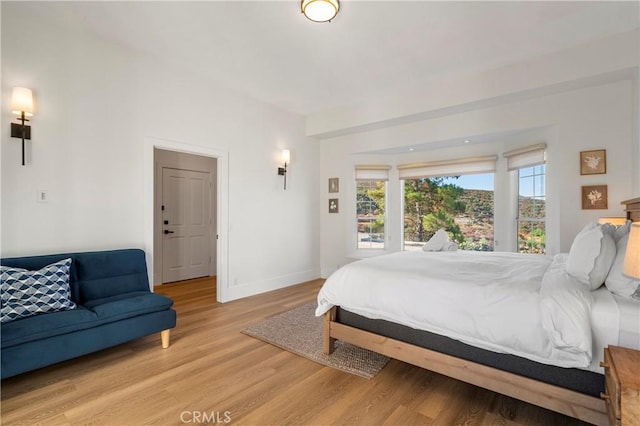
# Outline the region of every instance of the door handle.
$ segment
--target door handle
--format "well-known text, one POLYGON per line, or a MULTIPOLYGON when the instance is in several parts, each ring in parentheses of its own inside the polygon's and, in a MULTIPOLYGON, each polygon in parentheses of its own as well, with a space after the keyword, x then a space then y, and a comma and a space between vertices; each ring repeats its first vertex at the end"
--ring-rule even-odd
POLYGON ((164 229, 164 234, 173 234, 174 232, 175 231, 165 230, 164 229))

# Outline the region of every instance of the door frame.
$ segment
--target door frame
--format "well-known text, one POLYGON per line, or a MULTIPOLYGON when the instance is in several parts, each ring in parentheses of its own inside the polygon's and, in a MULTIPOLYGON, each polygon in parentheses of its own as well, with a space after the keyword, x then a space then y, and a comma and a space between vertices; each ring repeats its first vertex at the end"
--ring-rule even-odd
POLYGON ((229 236, 228 208, 229 204, 228 181, 228 171, 229 153, 202 146, 150 137, 146 137, 144 145, 144 208, 143 213, 144 241, 150 290, 153 290, 154 276, 154 204, 155 182, 156 177, 154 159, 154 152, 156 148, 166 150, 216 158, 217 162, 216 191, 217 196, 216 209, 217 246, 216 250, 217 284, 217 301, 222 303, 228 301, 228 269, 229 265, 228 258, 229 236))

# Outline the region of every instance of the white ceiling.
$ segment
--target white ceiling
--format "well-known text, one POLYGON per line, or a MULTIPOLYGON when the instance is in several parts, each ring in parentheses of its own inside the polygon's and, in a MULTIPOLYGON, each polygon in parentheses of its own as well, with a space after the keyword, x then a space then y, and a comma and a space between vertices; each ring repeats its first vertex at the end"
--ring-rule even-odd
POLYGON ((298 0, 283 1, 135 2, 30 2, 22 4, 41 16, 65 26, 95 33, 102 37, 165 60, 253 97, 303 115, 333 108, 361 103, 394 93, 405 93, 425 82, 445 75, 473 73, 520 61, 640 27, 639 5, 638 1, 616 2, 494 2, 372 1, 342 0, 340 13, 331 23, 319 24, 307 20, 300 13, 298 0))

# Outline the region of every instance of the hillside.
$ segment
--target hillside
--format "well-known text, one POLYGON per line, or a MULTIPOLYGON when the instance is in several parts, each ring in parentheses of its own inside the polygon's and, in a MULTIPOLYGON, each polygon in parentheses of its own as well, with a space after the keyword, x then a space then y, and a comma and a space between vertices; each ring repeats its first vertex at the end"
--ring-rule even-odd
POLYGON ((466 205, 466 213, 456 216, 455 220, 466 240, 465 245, 472 243, 469 248, 492 251, 494 244, 493 226, 494 206, 494 192, 486 190, 465 189, 460 199, 466 205))

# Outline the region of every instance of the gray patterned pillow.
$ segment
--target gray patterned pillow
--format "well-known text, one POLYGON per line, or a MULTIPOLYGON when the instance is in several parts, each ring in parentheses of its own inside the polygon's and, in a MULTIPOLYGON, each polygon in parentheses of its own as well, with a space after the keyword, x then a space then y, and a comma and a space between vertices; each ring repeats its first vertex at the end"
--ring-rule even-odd
POLYGON ((77 306, 70 298, 69 276, 72 259, 68 258, 44 267, 37 271, 30 271, 23 269, 4 266, 0 266, 1 277, 0 294, 0 322, 8 322, 19 318, 31 316, 36 314, 64 310, 73 309, 77 306))

